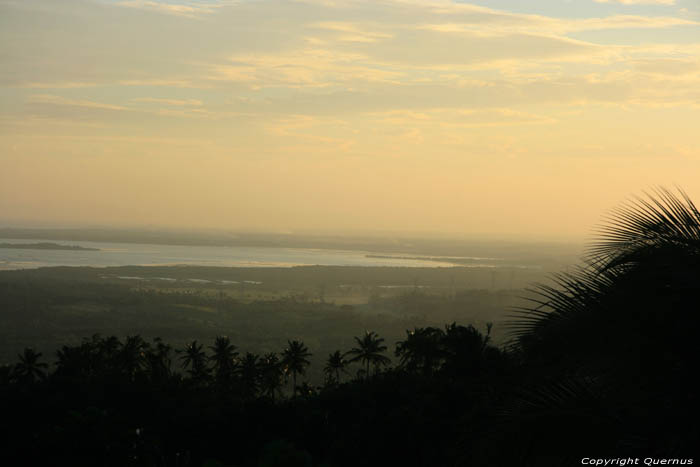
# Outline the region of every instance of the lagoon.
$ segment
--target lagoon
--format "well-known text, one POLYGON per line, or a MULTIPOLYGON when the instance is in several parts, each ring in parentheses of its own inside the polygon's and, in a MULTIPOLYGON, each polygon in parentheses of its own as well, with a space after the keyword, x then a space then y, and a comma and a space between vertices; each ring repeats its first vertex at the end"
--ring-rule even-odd
MULTIPOLYGON (((14 248, 0 249, 0 270, 30 269, 34 268, 60 266, 91 266, 91 267, 177 265, 235 267, 288 267, 306 265, 350 266, 440 267, 456 266, 446 258, 443 262, 436 258, 428 258, 424 259, 386 256, 377 257, 376 252, 322 249, 238 246, 207 246, 118 243, 41 239, 42 242, 73 245, 98 250, 45 250, 14 248)), ((27 244, 27 239, 1 238, 0 243, 27 244)))

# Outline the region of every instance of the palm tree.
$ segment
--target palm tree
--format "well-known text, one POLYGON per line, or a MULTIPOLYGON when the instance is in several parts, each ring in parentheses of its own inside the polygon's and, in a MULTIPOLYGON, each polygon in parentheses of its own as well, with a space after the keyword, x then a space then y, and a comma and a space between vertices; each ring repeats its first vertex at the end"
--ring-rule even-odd
POLYGON ((14 368, 14 375, 17 380, 29 383, 33 383, 37 380, 43 380, 46 376, 45 371, 48 367, 47 363, 39 362, 39 359, 42 355, 42 353, 38 353, 34 350, 30 348, 25 348, 22 354, 18 354, 19 361, 14 368))
POLYGON ((416 328, 412 331, 406 331, 407 336, 405 340, 398 342, 396 346, 395 355, 400 358, 400 365, 408 371, 420 371, 426 376, 431 374, 439 367, 444 356, 443 341, 444 337, 444 333, 439 329, 431 327, 425 328, 416 328))
POLYGON ((276 394, 280 392, 283 384, 282 379, 283 372, 278 355, 273 352, 264 355, 260 360, 261 386, 263 394, 271 398, 274 403, 276 394))
POLYGON ((304 374, 305 369, 310 363, 307 359, 312 355, 308 350, 308 348, 302 342, 294 340, 295 341, 288 341, 288 347, 282 352, 282 362, 286 372, 291 372, 293 377, 293 394, 296 395, 297 389, 297 374, 304 374))
POLYGON ((636 197, 631 201, 612 211, 607 223, 600 230, 600 239, 591 246, 587 258, 588 262, 606 270, 617 268, 626 269, 633 265, 648 261, 651 257, 681 252, 686 255, 696 258, 700 255, 700 212, 686 193, 679 189, 679 197, 666 188, 657 188, 652 195, 647 195, 647 199, 636 197))
POLYGON ((207 358, 205 352, 202 350, 204 345, 198 345, 196 339, 179 352, 183 354, 180 358, 181 359, 183 368, 189 368, 189 372, 192 379, 200 381, 206 378, 208 371, 206 364, 207 358))
MULTIPOLYGON (((147 350, 148 344, 138 335, 134 336, 128 336, 118 353, 118 357, 122 373, 130 380, 133 380, 136 374, 145 364, 145 351, 147 350)), ((111 341, 105 341, 101 341, 107 345, 111 345, 111 341)))
MULTIPOLYGON (((555 286, 541 285, 533 289, 532 306, 517 310, 517 320, 511 324, 515 342, 532 357, 565 356, 578 360, 582 358, 601 367, 621 366, 621 359, 639 360, 638 350, 653 343, 667 353, 672 349, 679 354, 693 349, 685 346, 694 339, 694 316, 687 312, 695 307, 692 296, 700 291, 697 275, 700 268, 700 212, 682 190, 679 197, 665 189, 659 189, 648 199, 637 198, 614 211, 600 231, 600 237, 590 248, 582 266, 569 273, 554 275, 555 286)), ((657 359, 662 352, 650 352, 649 359, 657 359)))
POLYGON ((365 365, 365 377, 368 378, 370 374, 369 369, 371 363, 375 368, 375 372, 378 367, 382 365, 387 365, 392 361, 387 357, 382 355, 388 348, 382 344, 385 340, 379 337, 375 332, 366 332, 362 339, 355 337, 358 346, 347 352, 346 355, 355 355, 349 361, 350 363, 358 361, 365 365))
MULTIPOLYGON (((568 400, 571 406, 585 406, 571 397, 585 401, 587 391, 573 391, 568 381, 584 381, 596 390, 594 405, 608 414, 631 413, 621 419, 629 424, 606 438, 617 443, 634 441, 638 445, 674 446, 674 451, 693 450, 695 440, 685 433, 657 433, 656 427, 670 420, 690 427, 694 422, 690 415, 696 405, 691 394, 697 359, 695 340, 700 330, 700 320, 696 312, 700 283, 700 212, 684 192, 677 195, 661 187, 645 198, 636 198, 613 211, 599 232, 599 237, 590 247, 582 265, 573 272, 555 275, 555 285, 541 285, 532 290, 531 306, 517 310, 517 320, 511 323, 515 350, 529 368, 542 373, 542 384, 530 392, 548 394, 547 400, 568 400)), ((541 440, 556 434, 544 425, 525 425, 525 421, 539 419, 519 407, 509 414, 520 431, 537 432, 541 440)), ((569 438, 587 442, 576 427, 583 426, 579 417, 550 424, 569 438)), ((553 412, 553 403, 539 404, 542 413, 553 412)), ((542 446, 543 453, 551 446, 542 446)))
POLYGON ((214 345, 209 348, 214 352, 210 359, 213 363, 213 370, 214 368, 217 383, 223 386, 229 385, 235 371, 236 362, 235 361, 238 354, 236 347, 231 342, 229 338, 225 336, 218 336, 215 340, 214 345))
POLYGON ((338 384, 340 381, 340 373, 347 373, 345 368, 348 362, 344 360, 343 354, 341 354, 340 350, 336 350, 334 353, 330 353, 323 371, 326 375, 327 381, 332 384, 338 384))
POLYGON ((91 358, 84 345, 78 346, 64 346, 55 353, 57 357, 55 374, 61 378, 72 380, 84 380, 92 375, 91 358))
POLYGON ((442 341, 444 362, 442 368, 443 373, 455 377, 462 375, 478 373, 487 363, 487 357, 493 356, 493 352, 500 354, 498 350, 493 347, 489 346, 492 323, 486 324, 487 331, 486 336, 473 326, 463 326, 453 323, 446 326, 442 341))
POLYGON ((248 352, 241 360, 238 370, 240 380, 242 387, 244 397, 249 398, 254 398, 258 391, 260 385, 261 375, 259 359, 259 355, 248 352))
POLYGON ((149 348, 146 353, 146 364, 150 377, 152 381, 166 381, 171 375, 171 360, 170 355, 172 351, 172 347, 169 345, 164 343, 161 338, 158 337, 153 339, 154 347, 149 348))

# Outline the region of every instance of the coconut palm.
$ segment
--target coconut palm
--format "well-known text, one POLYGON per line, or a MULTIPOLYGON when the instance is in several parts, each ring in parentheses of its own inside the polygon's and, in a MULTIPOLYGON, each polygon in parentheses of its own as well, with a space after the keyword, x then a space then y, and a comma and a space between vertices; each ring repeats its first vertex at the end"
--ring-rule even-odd
POLYGON ((340 373, 347 373, 345 368, 348 362, 346 362, 340 350, 336 350, 334 353, 330 353, 323 371, 326 375, 327 381, 331 384, 338 384, 340 381, 340 373))
POLYGON ((284 366, 286 372, 291 372, 293 379, 293 394, 296 395, 297 389, 297 374, 304 375, 305 369, 310 363, 307 359, 312 355, 302 341, 293 341, 288 341, 288 347, 282 352, 282 363, 284 366))
POLYGON ((183 368, 189 368, 189 372, 192 379, 200 382, 208 376, 208 369, 206 365, 207 358, 205 353, 203 350, 203 345, 199 344, 194 340, 183 349, 178 352, 183 354, 180 358, 183 368))
POLYGON ((244 397, 249 398, 254 398, 259 389, 261 381, 261 366, 259 360, 259 356, 248 351, 243 358, 242 358, 238 367, 238 373, 244 397))
POLYGON ((263 394, 271 398, 274 403, 276 395, 280 393, 283 385, 282 377, 283 373, 279 357, 276 353, 272 352, 264 355, 260 360, 261 388, 263 394))
POLYGON ((686 193, 679 189, 679 196, 664 188, 655 189, 653 195, 647 195, 647 199, 636 197, 613 211, 608 217, 607 223, 600 229, 600 239, 589 248, 588 262, 597 265, 602 269, 627 268, 639 263, 648 261, 653 257, 665 256, 671 253, 680 253, 696 257, 700 255, 700 212, 686 193))
MULTIPOLYGON (((542 393, 544 385, 551 401, 565 396, 576 405, 572 398, 585 399, 585 391, 575 391, 563 382, 582 379, 594 382, 598 394, 595 406, 610 413, 640 414, 640 407, 645 407, 642 414, 608 438, 616 442, 644 446, 653 443, 661 449, 692 450, 692 435, 681 432, 657 434, 657 428, 669 420, 690 426, 694 423, 689 416, 698 406, 691 394, 697 361, 695 343, 700 327, 697 312, 697 298, 700 294, 700 212, 684 192, 677 195, 666 189, 659 189, 645 198, 636 198, 612 212, 586 256, 584 264, 571 273, 555 275, 555 285, 541 285, 532 290, 531 306, 518 310, 517 320, 511 323, 515 348, 528 366, 542 373, 542 386, 532 391, 542 393)), ((538 432, 543 439, 555 434, 553 428, 534 422, 538 418, 520 408, 508 416, 521 416, 514 424, 522 431, 538 432)), ((588 435, 575 428, 583 425, 578 417, 556 423, 557 430, 586 444, 588 435)), ((541 404, 542 410, 552 412, 553 405, 541 404)), ((619 419, 627 422, 629 416, 619 419)))
POLYGON ((139 367, 140 352, 143 347, 143 341, 136 340, 132 340, 125 350, 126 341, 124 344, 115 336, 103 337, 99 334, 95 334, 90 338, 83 341, 82 346, 87 353, 91 356, 91 370, 104 375, 107 374, 115 375, 116 374, 129 373, 128 367, 139 367))
MULTIPOLYGON (((598 366, 620 366, 621 359, 639 360, 638 350, 652 344, 683 354, 686 344, 692 341, 696 317, 687 312, 694 307, 693 295, 700 292, 698 273, 700 269, 700 212, 684 193, 679 197, 663 188, 647 199, 638 198, 615 210, 601 229, 601 236, 590 248, 583 265, 570 273, 554 275, 555 286, 541 285, 533 290, 532 306, 518 310, 517 321, 510 323, 516 342, 532 356, 563 355, 585 358, 591 365, 594 357, 598 366)), ((655 359, 661 354, 650 351, 649 358, 655 359)))
MULTIPOLYGON (((142 369, 145 364, 145 355, 148 345, 139 335, 134 336, 127 336, 123 344, 118 352, 118 358, 120 369, 128 380, 133 380, 136 374, 142 369)), ((111 341, 105 341, 101 341, 106 345, 111 345, 111 341)))
POLYGON ((238 355, 236 348, 231 342, 229 338, 225 336, 218 336, 215 340, 214 345, 209 348, 214 352, 210 359, 213 363, 213 368, 217 383, 223 386, 229 385, 235 371, 236 363, 236 358, 238 355))
POLYGON ((463 326, 453 323, 446 326, 443 339, 443 351, 444 363, 442 369, 444 373, 452 376, 456 376, 478 372, 486 363, 486 359, 493 352, 498 353, 498 350, 489 346, 492 323, 486 323, 487 334, 485 335, 471 325, 467 326, 463 326))
POLYGON ((416 328, 411 331, 406 331, 406 340, 398 342, 396 346, 395 355, 400 358, 400 366, 410 372, 420 371, 423 375, 430 375, 439 367, 444 356, 443 343, 444 333, 439 329, 431 327, 425 328, 416 328))
POLYGON ((55 375, 62 379, 77 380, 87 380, 92 374, 92 358, 85 344, 78 346, 64 346, 56 352, 57 359, 55 375))
POLYGON ((154 345, 149 348, 146 353, 146 366, 151 380, 163 382, 167 380, 171 375, 171 366, 172 362, 170 357, 172 350, 171 346, 163 342, 161 338, 158 337, 153 340, 154 345))
POLYGON ((358 346, 347 352, 346 355, 350 355, 354 356, 349 361, 350 363, 360 361, 365 367, 365 377, 369 379, 370 373, 370 364, 374 365, 375 371, 381 366, 390 364, 391 360, 383 354, 387 350, 387 346, 383 345, 384 339, 379 337, 375 332, 366 332, 362 339, 355 337, 355 340, 358 346))
POLYGON ((22 354, 18 354, 19 361, 14 368, 14 376, 17 380, 22 382, 33 383, 37 380, 43 380, 46 375, 45 370, 49 367, 46 363, 38 361, 43 353, 37 353, 33 348, 25 348, 22 354))

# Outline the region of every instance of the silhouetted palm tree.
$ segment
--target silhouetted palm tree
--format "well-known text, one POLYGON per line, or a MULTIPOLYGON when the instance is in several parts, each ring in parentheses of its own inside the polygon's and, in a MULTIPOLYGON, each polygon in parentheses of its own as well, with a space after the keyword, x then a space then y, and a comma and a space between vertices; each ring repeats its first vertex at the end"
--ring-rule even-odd
MULTIPOLYGON (((532 306, 518 310, 517 321, 511 323, 516 349, 528 365, 543 372, 549 381, 547 388, 550 399, 563 398, 570 387, 563 383, 573 377, 594 382, 599 394, 596 406, 611 413, 639 413, 639 407, 645 407, 644 414, 615 436, 618 441, 628 443, 631 436, 638 445, 677 446, 692 450, 693 443, 683 430, 671 434, 657 433, 656 427, 670 420, 688 424, 688 415, 697 405, 689 394, 697 363, 695 341, 700 330, 700 322, 695 311, 700 290, 700 212, 684 192, 678 196, 666 189, 659 189, 646 198, 636 198, 614 211, 600 230, 600 238, 589 248, 584 264, 573 272, 554 276, 555 285, 541 285, 533 290, 532 306)), ((563 433, 582 425, 580 419, 571 419, 568 425, 557 423, 563 433)), ((550 434, 543 425, 530 425, 525 430, 538 429, 544 439, 550 434)), ((537 420, 530 414, 520 420, 537 420)))
POLYGON ((346 355, 354 355, 348 362, 353 362, 360 361, 365 367, 365 375, 368 379, 370 375, 369 367, 371 363, 376 369, 382 365, 388 365, 391 361, 389 358, 382 354, 387 350, 387 346, 383 345, 384 339, 379 337, 375 332, 366 332, 362 339, 355 337, 358 346, 347 352, 346 355))
MULTIPOLYGON (((654 276, 665 286, 670 286, 668 274, 681 267, 685 268, 683 275, 700 260, 700 212, 684 192, 678 197, 668 190, 661 188, 648 199, 636 198, 611 213, 607 223, 600 230, 601 236, 590 248, 585 258, 585 265, 570 273, 554 275, 556 286, 541 285, 533 290, 536 296, 531 300, 535 306, 519 310, 518 321, 512 323, 516 337, 529 335, 541 328, 600 305, 600 298, 619 286, 630 273, 651 272, 644 269, 661 267, 662 276, 654 276)), ((675 278, 682 278, 681 274, 676 274, 675 278)))
MULTIPOLYGON (((660 189, 647 200, 637 198, 613 212, 606 225, 601 228, 601 236, 589 251, 584 265, 571 273, 555 275, 555 286, 542 285, 534 289, 533 306, 519 310, 518 319, 511 326, 518 344, 532 356, 557 355, 574 359, 584 358, 592 365, 594 357, 599 367, 623 367, 621 359, 639 361, 639 349, 648 347, 652 342, 667 353, 672 349, 679 354, 692 350, 685 343, 693 340, 692 330, 697 320, 686 311, 694 306, 691 297, 700 290, 697 278, 700 267, 700 212, 684 192, 679 198, 666 189, 660 189)), ((651 352, 648 358, 657 360, 661 352, 651 352)), ((664 365, 659 361, 660 371, 664 365)))
POLYGON ((43 355, 30 348, 25 348, 22 354, 18 354, 19 361, 14 368, 14 377, 19 381, 29 383, 33 383, 37 380, 43 380, 46 376, 45 371, 48 367, 47 363, 40 362, 39 358, 43 355))
POLYGON ((340 381, 340 373, 347 373, 346 369, 347 363, 344 358, 339 349, 333 353, 329 354, 324 371, 326 375, 327 381, 332 384, 338 384, 340 381))
POLYGON ((90 353, 94 355, 96 360, 105 372, 113 371, 117 372, 122 370, 121 365, 121 361, 120 350, 123 346, 120 340, 115 336, 111 336, 104 338, 98 334, 94 334, 90 340, 83 342, 84 346, 90 349, 90 353))
POLYGON ((303 375, 306 367, 311 363, 307 359, 312 355, 308 350, 308 348, 302 342, 294 340, 295 341, 288 341, 288 347, 282 352, 282 362, 287 372, 291 372, 293 377, 293 394, 296 395, 297 389, 297 374, 303 375))
POLYGON ((229 386, 235 371, 236 363, 236 358, 238 354, 235 346, 231 343, 229 338, 225 336, 218 336, 215 340, 214 346, 209 347, 214 352, 210 359, 213 363, 213 368, 217 383, 223 386, 229 386))
POLYGON ((171 375, 171 366, 172 362, 170 356, 173 347, 165 343, 158 337, 153 340, 155 346, 149 348, 146 353, 146 364, 151 380, 154 381, 165 382, 171 375))
MULTIPOLYGON (((118 357, 121 371, 129 380, 133 380, 136 374, 142 369, 145 364, 145 352, 148 346, 146 342, 138 335, 134 336, 127 336, 124 343, 118 353, 118 357)), ((102 341, 108 345, 112 342, 102 341)))
POLYGON ((57 357, 56 366, 56 375, 62 378, 73 380, 82 379, 86 379, 91 373, 91 360, 90 356, 86 350, 84 345, 75 347, 64 346, 56 352, 57 357))
POLYGON ((189 367, 189 371, 191 378, 197 381, 201 381, 206 378, 208 374, 208 370, 206 366, 207 357, 203 350, 203 345, 198 345, 196 340, 194 340, 182 350, 178 352, 183 354, 180 358, 184 369, 189 367))
POLYGON ((487 357, 491 356, 491 351, 500 354, 498 350, 487 345, 490 341, 490 334, 492 327, 492 323, 487 323, 487 335, 483 334, 472 325, 467 326, 463 326, 453 323, 446 326, 443 339, 443 355, 444 359, 443 372, 451 376, 455 377, 476 372, 481 368, 487 364, 487 357))
POLYGON ((238 369, 239 378, 242 388, 243 396, 247 398, 254 398, 258 392, 261 380, 261 371, 259 360, 259 356, 253 353, 247 352, 240 362, 238 369))
POLYGON ((416 328, 412 331, 406 331, 407 335, 406 339, 397 343, 395 355, 400 358, 400 366, 411 372, 419 371, 425 375, 429 375, 438 369, 444 356, 443 342, 444 334, 440 329, 430 327, 425 328, 416 328))
POLYGON ((264 355, 260 361, 261 383, 261 387, 263 394, 271 398, 274 403, 276 395, 281 391, 283 384, 282 378, 283 374, 281 364, 278 355, 273 352, 264 355))
POLYGON ((648 199, 638 197, 614 210, 608 218, 608 222, 600 230, 600 239, 592 245, 586 258, 589 264, 593 264, 604 270, 619 268, 627 270, 631 266, 648 261, 654 257, 676 253, 696 257, 700 255, 700 212, 685 192, 679 190, 679 197, 666 188, 654 189, 654 195, 647 195, 648 199))

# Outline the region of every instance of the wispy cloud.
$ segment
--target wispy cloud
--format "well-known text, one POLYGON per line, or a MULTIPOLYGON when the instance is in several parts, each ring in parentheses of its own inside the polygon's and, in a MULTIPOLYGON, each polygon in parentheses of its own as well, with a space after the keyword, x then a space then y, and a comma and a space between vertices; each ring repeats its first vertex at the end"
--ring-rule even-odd
POLYGON ((98 85, 97 83, 87 82, 28 82, 26 83, 20 83, 18 87, 30 89, 73 89, 94 87, 98 85))
POLYGON ((203 104, 201 100, 193 99, 177 99, 161 98, 146 97, 142 98, 135 98, 130 101, 137 102, 146 103, 163 104, 171 106, 202 106, 203 104))
POLYGON ((196 87, 191 80, 183 79, 154 78, 156 79, 141 79, 121 80, 116 83, 123 86, 146 87, 172 87, 181 88, 196 87))
POLYGON ((593 0, 597 3, 618 3, 626 5, 675 5, 676 0, 593 0))
POLYGON ((213 13, 219 8, 223 6, 232 4, 233 2, 224 1, 216 2, 177 2, 179 3, 164 1, 140 0, 124 0, 114 3, 119 6, 138 9, 194 18, 200 15, 213 13))
POLYGON ((126 107, 118 105, 109 104, 87 100, 71 99, 60 96, 47 94, 37 94, 29 96, 28 101, 29 103, 54 105, 61 106, 80 107, 93 109, 110 110, 117 111, 128 110, 126 107))
POLYGON ((377 113, 369 113, 368 116, 379 122, 395 125, 435 125, 445 128, 472 128, 521 125, 546 124, 556 123, 556 119, 550 116, 535 114, 509 108, 495 108, 467 109, 456 107, 458 108, 429 108, 418 112, 410 110, 394 110, 377 113))
POLYGON ((381 65, 371 60, 365 54, 344 52, 331 49, 313 48, 305 48, 294 52, 279 54, 235 55, 227 63, 210 65, 211 74, 207 78, 216 81, 227 81, 247 83, 256 88, 283 85, 293 87, 329 87, 343 83, 360 82, 398 82, 401 72, 383 68, 381 65))
POLYGON ((419 28, 448 33, 468 33, 477 34, 485 37, 519 33, 547 35, 564 35, 577 32, 601 30, 644 29, 660 29, 678 26, 699 26, 700 22, 687 19, 671 17, 651 17, 627 15, 619 15, 600 18, 592 18, 569 20, 530 15, 532 16, 523 16, 517 17, 519 21, 496 21, 485 24, 479 22, 465 23, 441 23, 420 25, 419 28))
POLYGON ((333 39, 341 41, 352 42, 376 42, 383 39, 391 38, 393 35, 387 32, 372 30, 364 28, 359 25, 350 22, 334 21, 328 21, 324 22, 318 22, 310 26, 338 33, 333 39))
POLYGON ((66 118, 70 120, 76 119, 81 120, 91 119, 97 121, 103 119, 112 120, 116 113, 128 112, 134 115, 184 118, 213 119, 235 115, 233 112, 212 112, 203 107, 201 100, 189 99, 134 98, 128 102, 135 103, 155 104, 147 107, 136 105, 119 105, 81 99, 74 99, 56 95, 46 94, 29 95, 26 101, 30 106, 31 114, 39 117, 57 119, 66 118))

